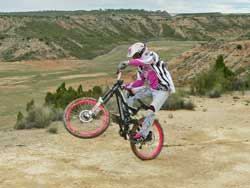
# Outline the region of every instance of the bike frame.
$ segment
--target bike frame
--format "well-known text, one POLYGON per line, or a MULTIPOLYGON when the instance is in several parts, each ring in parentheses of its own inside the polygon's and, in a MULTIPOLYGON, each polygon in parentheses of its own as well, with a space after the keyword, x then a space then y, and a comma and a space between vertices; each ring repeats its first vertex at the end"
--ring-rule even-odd
POLYGON ((130 124, 134 124, 138 121, 130 118, 132 117, 129 116, 137 114, 140 108, 137 109, 128 105, 126 100, 122 91, 122 86, 123 82, 122 80, 118 80, 113 86, 112 88, 107 91, 106 92, 103 97, 100 97, 96 106, 97 109, 100 104, 106 104, 115 94, 120 117, 119 122, 120 132, 119 130, 120 135, 126 139, 127 139, 127 135, 129 132, 129 126, 130 124))
POLYGON ((113 86, 112 88, 106 91, 103 97, 100 97, 97 103, 90 112, 95 115, 98 113, 99 106, 102 104, 106 104, 113 96, 114 95, 116 95, 117 106, 118 106, 120 118, 119 117, 119 122, 120 132, 119 130, 120 135, 126 139, 129 132, 129 125, 132 124, 138 124, 138 120, 134 119, 131 118, 131 115, 136 115, 141 108, 145 109, 146 110, 151 108, 145 104, 140 100, 137 101, 142 105, 138 108, 135 108, 128 105, 126 100, 122 91, 122 88, 123 80, 120 80, 121 76, 121 71, 118 75, 118 77, 117 81, 113 86))

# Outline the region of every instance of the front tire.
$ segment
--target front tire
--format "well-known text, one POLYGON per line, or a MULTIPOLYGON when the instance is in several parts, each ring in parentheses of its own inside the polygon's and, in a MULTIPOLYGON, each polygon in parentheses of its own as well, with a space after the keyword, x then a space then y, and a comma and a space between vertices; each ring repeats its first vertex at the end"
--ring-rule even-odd
POLYGON ((97 115, 88 119, 83 119, 85 118, 84 114, 91 110, 97 103, 97 100, 92 98, 80 98, 82 99, 77 99, 70 103, 66 108, 64 114, 64 125, 67 131, 74 136, 85 139, 88 138, 93 138, 101 135, 108 128, 110 121, 110 117, 109 112, 105 106, 106 105, 101 104, 98 110, 99 111, 97 115))
MULTIPOLYGON (((163 147, 164 139, 164 135, 163 130, 160 124, 156 119, 153 124, 151 130, 152 128, 151 133, 152 139, 148 141, 142 141, 138 143, 135 143, 135 142, 131 140, 130 142, 131 148, 133 152, 139 159, 144 160, 151 160, 156 158, 160 153, 163 147)), ((133 126, 131 134, 134 135, 139 131, 143 123, 143 120, 145 119, 141 119, 138 125, 135 125, 133 126)))

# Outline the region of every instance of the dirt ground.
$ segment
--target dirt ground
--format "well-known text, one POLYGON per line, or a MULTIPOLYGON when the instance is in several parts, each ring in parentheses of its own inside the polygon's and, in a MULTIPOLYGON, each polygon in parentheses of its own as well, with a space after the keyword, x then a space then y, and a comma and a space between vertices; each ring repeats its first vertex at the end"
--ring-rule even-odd
POLYGON ((10 130, 0 131, 0 188, 52 188, 56 187, 65 188, 112 188, 123 187, 150 188, 154 187, 161 188, 250 188, 250 93, 244 96, 239 95, 227 95, 218 99, 192 98, 196 106, 195 111, 160 111, 158 117, 164 129, 165 137, 165 143, 162 152, 157 159, 150 161, 142 161, 135 157, 130 148, 129 143, 118 136, 118 127, 112 123, 106 133, 98 138, 87 140, 76 138, 67 133, 61 123, 57 123, 59 127, 59 134, 51 134, 44 130, 32 130, 16 131, 10 130))

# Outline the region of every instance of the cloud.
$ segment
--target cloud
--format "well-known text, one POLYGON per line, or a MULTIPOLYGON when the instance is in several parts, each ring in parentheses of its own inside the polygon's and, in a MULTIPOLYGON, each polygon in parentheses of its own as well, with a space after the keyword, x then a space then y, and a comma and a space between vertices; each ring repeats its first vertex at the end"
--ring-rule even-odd
POLYGON ((158 4, 164 9, 165 9, 169 12, 177 13, 181 13, 192 12, 190 13, 197 12, 213 12, 234 13, 239 13, 248 10, 247 12, 250 12, 250 0, 208 0, 204 1, 190 0, 185 1, 183 0, 168 1, 164 0, 157 0, 158 4))
POLYGON ((4 1, 2 0, 0 8, 0 11, 21 11, 44 10, 82 10, 101 9, 115 8, 113 9, 122 8, 144 9, 149 10, 166 10, 171 13, 176 13, 199 12, 216 12, 233 13, 250 12, 250 0, 208 0, 204 1, 192 0, 136 0, 128 0, 124 1, 118 0, 12 0, 4 1))

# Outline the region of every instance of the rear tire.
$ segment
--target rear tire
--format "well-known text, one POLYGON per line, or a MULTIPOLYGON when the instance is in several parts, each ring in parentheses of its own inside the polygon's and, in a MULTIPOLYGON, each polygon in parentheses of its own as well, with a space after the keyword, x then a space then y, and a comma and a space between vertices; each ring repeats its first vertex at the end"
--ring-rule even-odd
MULTIPOLYGON (((157 120, 155 120, 152 126, 152 140, 150 141, 146 141, 144 144, 143 142, 135 143, 131 140, 130 142, 131 148, 133 152, 139 159, 144 160, 151 160, 156 158, 160 153, 163 147, 164 139, 163 129, 162 128, 160 124, 157 120)), ((135 125, 133 126, 131 134, 134 135, 139 131, 142 125, 144 118, 140 120, 138 125, 135 125)))
POLYGON ((88 138, 93 138, 101 135, 108 128, 110 121, 110 117, 109 112, 103 103, 99 108, 99 112, 97 116, 89 119, 85 121, 82 120, 84 116, 84 113, 89 111, 96 105, 97 101, 96 99, 90 98, 80 98, 82 99, 77 99, 71 102, 66 108, 64 114, 64 125, 67 131, 74 136, 81 138, 87 139, 88 138))

